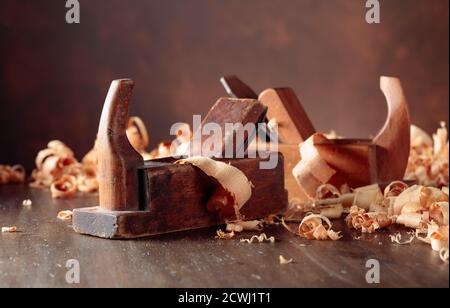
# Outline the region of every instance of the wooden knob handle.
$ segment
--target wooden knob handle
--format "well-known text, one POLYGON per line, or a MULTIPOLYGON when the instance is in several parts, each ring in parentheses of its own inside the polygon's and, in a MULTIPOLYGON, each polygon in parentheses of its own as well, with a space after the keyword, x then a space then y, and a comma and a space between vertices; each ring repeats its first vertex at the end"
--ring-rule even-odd
POLYGON ((126 135, 126 130, 128 118, 128 111, 134 85, 133 81, 129 79, 123 79, 121 80, 114 80, 111 85, 105 101, 100 121, 98 133, 99 194, 100 202, 100 206, 105 209, 118 211, 133 210, 139 210, 139 184, 137 168, 143 164, 143 157, 133 149, 126 135))

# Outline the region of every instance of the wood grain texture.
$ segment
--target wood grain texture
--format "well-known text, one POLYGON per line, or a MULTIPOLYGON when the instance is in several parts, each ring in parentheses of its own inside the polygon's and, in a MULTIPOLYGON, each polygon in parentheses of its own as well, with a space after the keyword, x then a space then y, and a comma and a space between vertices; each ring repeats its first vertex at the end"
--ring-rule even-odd
POLYGON ((410 129, 411 125, 410 121, 408 104, 400 79, 391 77, 381 77, 380 82, 380 87, 386 98, 388 109, 388 114, 387 119, 383 127, 373 140, 374 143, 377 147, 376 159, 377 167, 377 174, 378 180, 386 182, 395 179, 403 178, 406 169, 410 152, 410 129))
MULTIPOLYGON (((207 150, 214 153, 214 157, 240 158, 244 157, 238 157, 238 153, 244 154, 249 142, 256 136, 257 124, 264 121, 268 109, 258 101, 254 99, 228 98, 220 98, 212 107, 204 118, 201 126, 194 135, 194 148, 197 144, 202 146, 202 151, 209 139, 216 139, 216 136, 212 136, 213 132, 209 132, 205 133, 206 127, 209 123, 220 126, 222 134, 219 145, 221 145, 218 149, 212 148, 207 150), (201 135, 201 142, 195 142, 195 135, 201 135), (232 131, 227 131, 227 125, 241 125, 238 127, 231 126, 232 131), (225 153, 229 149, 230 153, 225 153), (247 127, 245 126, 251 124, 247 127)), ((193 150, 204 155, 206 154, 197 149, 193 150)), ((212 146, 218 143, 208 143, 212 146)))
MULTIPOLYGON (((301 156, 300 157, 299 145, 291 144, 277 144, 276 150, 283 154, 284 168, 284 179, 285 187, 288 193, 288 201, 290 202, 294 200, 298 202, 301 201, 310 201, 305 194, 300 188, 294 176, 293 177, 292 171, 297 164, 300 160, 301 156)), ((254 143, 248 148, 256 151, 258 144, 254 143)), ((271 145, 267 144, 262 145, 258 145, 264 148, 267 148, 271 145)))
POLYGON ((98 133, 98 165, 99 171, 98 175, 99 185, 100 206, 105 209, 112 210, 139 210, 139 182, 137 168, 143 165, 143 159, 141 155, 134 150, 129 141, 126 134, 129 106, 134 86, 134 81, 127 79, 113 81, 106 98, 101 117, 98 133))
MULTIPOLYGON (((360 233, 349 230, 336 221, 333 228, 344 231, 344 238, 337 242, 321 242, 304 240, 292 235, 280 227, 269 228, 264 232, 276 238, 275 244, 251 244, 239 243, 239 238, 248 238, 256 232, 245 232, 232 241, 222 241, 214 239, 216 228, 177 233, 146 239, 127 241, 106 241, 93 237, 83 236, 73 232, 70 223, 56 220, 57 211, 97 205, 99 196, 81 194, 74 200, 53 200, 48 191, 33 189, 23 186, 0 186, 0 226, 17 226, 21 232, 14 234, 0 234, 0 287, 193 287, 335 287, 449 287, 449 268, 429 246, 418 241, 402 246, 392 244, 385 230, 371 235, 364 235, 358 240, 352 240, 360 233), (370 257, 380 261, 381 280, 379 285, 368 285, 364 279, 368 269, 364 266, 370 257), (67 269, 65 265, 68 259, 77 259, 80 263, 81 280, 79 285, 68 285, 65 280, 67 269), (279 255, 294 259, 293 264, 279 265, 279 255), (23 199, 31 199, 33 204, 31 209, 22 208, 23 199)), ((404 233, 406 229, 392 229, 398 231, 404 233)))
MULTIPOLYGON (((369 140, 335 139, 337 140, 328 140, 322 143, 316 143, 315 146, 321 156, 337 173, 330 179, 330 183, 338 187, 347 183, 350 187, 355 188, 367 185, 373 183, 378 183, 376 157, 376 146, 369 140)), ((400 178, 390 180, 397 180, 402 179, 402 175, 400 178)))

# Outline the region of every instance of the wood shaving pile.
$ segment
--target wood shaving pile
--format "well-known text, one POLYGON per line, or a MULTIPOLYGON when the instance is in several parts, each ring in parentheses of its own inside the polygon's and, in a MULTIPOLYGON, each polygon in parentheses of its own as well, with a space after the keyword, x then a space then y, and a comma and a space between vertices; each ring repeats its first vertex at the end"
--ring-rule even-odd
POLYGON ((449 150, 448 133, 445 122, 442 122, 440 127, 432 137, 421 129, 413 125, 411 128, 411 150, 406 173, 405 179, 412 180, 417 180, 421 185, 438 187, 447 186, 449 185, 449 150))
POLYGON ((389 235, 391 242, 395 243, 399 245, 406 245, 411 244, 416 237, 416 235, 415 234, 411 235, 409 239, 405 241, 402 242, 402 237, 401 233, 397 233, 393 235, 389 235))
POLYGON ((211 159, 207 157, 191 157, 186 159, 178 160, 176 164, 190 164, 198 168, 208 176, 213 178, 217 181, 221 188, 215 192, 208 202, 208 209, 213 212, 219 212, 224 218, 232 217, 237 220, 241 220, 240 208, 249 200, 252 194, 252 184, 241 170, 229 164, 211 159))
POLYGON ((349 228, 353 228, 359 230, 363 233, 372 233, 379 229, 388 227, 395 223, 395 218, 391 218, 387 213, 379 212, 366 212, 366 210, 362 209, 357 206, 353 206, 350 210, 349 214, 345 220, 349 228))
MULTIPOLYGON (((314 135, 308 140, 299 146, 303 156, 309 158, 301 161, 293 170, 293 174, 304 192, 313 201, 309 202, 290 202, 288 209, 282 221, 283 225, 292 233, 311 240, 340 239, 339 233, 331 231, 331 222, 327 219, 337 219, 348 213, 345 220, 348 227, 359 230, 363 233, 373 233, 381 229, 397 224, 414 229, 416 234, 427 234, 421 240, 431 245, 432 249, 440 252, 441 259, 448 260, 448 242, 449 198, 448 181, 449 171, 448 167, 449 151, 448 135, 445 123, 441 123, 441 127, 432 137, 413 125, 411 129, 411 152, 405 178, 409 180, 416 180, 420 185, 409 186, 401 181, 392 182, 383 192, 378 185, 371 185, 351 190, 347 187, 342 187, 338 189, 327 183, 334 171, 321 158, 312 145, 316 138, 326 143, 326 136, 319 134, 314 135), (285 222, 299 222, 299 217, 304 217, 299 226, 298 231, 293 231, 285 222), (328 226, 328 231, 323 223, 328 226)), ((401 234, 390 235, 392 242, 403 245, 411 243, 418 235, 413 236, 405 241, 401 241, 401 234)))
MULTIPOLYGON (((29 184, 33 187, 44 188, 50 188, 53 198, 69 198, 75 196, 77 192, 93 193, 98 191, 98 144, 96 140, 94 146, 84 157, 80 162, 76 159, 72 150, 61 141, 55 140, 49 143, 46 149, 39 152, 35 161, 36 167, 31 176, 33 181, 29 184)), ((145 151, 149 141, 147 129, 141 119, 137 117, 131 117, 128 122, 128 126, 126 132, 131 145, 145 158, 156 158, 170 156, 169 153, 158 151, 157 155, 151 155, 145 151)), ((16 171, 23 171, 22 182, 25 178, 25 171, 17 166, 16 171)), ((0 185, 2 182, 2 172, 3 168, 0 168, 0 185)))
POLYGON ((33 182, 29 183, 32 187, 45 188, 50 188, 52 193, 52 198, 66 198, 73 197, 77 191, 86 192, 94 192, 98 190, 97 171, 97 166, 96 161, 90 161, 92 153, 88 153, 88 159, 83 159, 82 163, 78 162, 70 148, 60 141, 54 140, 49 143, 47 148, 39 152, 35 160, 36 168, 32 173, 33 182))
POLYGON ((261 231, 264 227, 264 221, 260 220, 253 220, 251 221, 242 221, 228 222, 226 226, 226 230, 229 231, 237 232, 238 233, 244 231, 261 231))
POLYGON ((25 170, 23 166, 21 165, 7 166, 9 165, 0 165, 0 185, 7 184, 17 184, 24 183, 26 175, 25 174, 25 170))
POLYGON ((314 198, 318 188, 329 181, 336 172, 333 168, 331 168, 325 160, 321 157, 314 144, 321 143, 325 143, 330 141, 323 134, 317 133, 313 135, 300 145, 300 155, 302 158, 292 171, 292 173, 298 183, 301 190, 310 198, 314 198))
MULTIPOLYGON (((386 228, 396 224, 413 229, 415 234, 409 239, 402 242, 399 233, 390 236, 392 242, 402 245, 410 244, 416 238, 431 245, 432 250, 440 252, 442 258, 448 257, 449 235, 449 194, 448 187, 439 188, 416 185, 411 186, 399 181, 395 181, 386 187, 383 193, 378 185, 372 185, 356 189, 345 197, 346 201, 351 196, 353 200, 350 205, 347 201, 343 202, 342 194, 338 193, 338 189, 332 189, 334 198, 318 200, 313 203, 315 207, 310 204, 300 208, 311 208, 323 213, 322 207, 328 209, 338 204, 345 205, 341 213, 348 213, 344 220, 349 228, 359 230, 363 233, 373 233, 380 229, 386 228), (419 234, 427 234, 421 238, 419 234)), ((323 215, 309 213, 300 224, 298 232, 293 232, 283 221, 283 225, 291 232, 308 239, 315 240, 324 240, 333 237, 326 233, 331 230, 331 222, 323 215), (321 221, 325 221, 330 229, 326 230, 321 221)), ((332 234, 338 239, 340 234, 332 234)))

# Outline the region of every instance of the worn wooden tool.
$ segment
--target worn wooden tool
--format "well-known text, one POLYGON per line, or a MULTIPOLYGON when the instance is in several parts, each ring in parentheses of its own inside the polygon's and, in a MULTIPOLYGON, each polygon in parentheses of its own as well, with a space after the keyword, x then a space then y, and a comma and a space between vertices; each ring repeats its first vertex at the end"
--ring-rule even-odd
POLYGON ((403 179, 407 165, 410 149, 410 121, 407 100, 400 81, 398 78, 388 77, 381 77, 380 82, 380 88, 385 96, 388 108, 387 120, 374 139, 341 139, 329 140, 315 144, 322 158, 324 158, 331 167, 337 171, 330 182, 336 185, 340 185, 346 182, 353 187, 363 186, 372 183, 384 183, 403 179))
POLYGON ((284 165, 285 183, 289 200, 297 200, 301 201, 308 198, 299 186, 295 178, 292 174, 292 170, 300 160, 299 144, 315 133, 315 129, 299 100, 292 89, 288 88, 271 88, 264 91, 258 96, 251 88, 236 76, 232 75, 223 77, 220 80, 228 95, 232 97, 257 99, 266 106, 268 107, 266 123, 271 119, 276 119, 277 125, 276 139, 271 141, 277 143, 278 151, 282 153, 284 158, 284 165))
MULTIPOLYGON (((203 124, 197 130, 194 136, 201 136, 203 141, 210 137, 205 131, 207 124, 212 123, 219 124, 222 134, 220 137, 220 146, 217 146, 217 149, 207 148, 208 151, 211 156, 221 158, 219 157, 235 158, 235 153, 244 153, 248 146, 249 141, 253 140, 256 134, 257 129, 257 125, 250 125, 251 129, 250 132, 245 128, 247 124, 256 124, 264 121, 267 111, 267 107, 262 104, 258 101, 254 99, 220 98, 210 110, 203 120, 203 124), (226 124, 243 124, 238 127, 233 127, 233 132, 227 132, 226 124), (232 149, 227 157, 225 152, 228 149, 232 149)), ((206 147, 204 142, 196 142, 195 145, 199 146, 206 147)), ((197 149, 196 153, 201 153, 201 149, 197 149)))
POLYGON ((250 87, 235 76, 226 76, 221 78, 221 82, 230 97, 258 99, 264 105, 268 107, 267 116, 268 119, 276 119, 278 127, 278 142, 286 144, 298 144, 311 136, 315 131, 313 125, 294 91, 290 88, 271 88, 264 91, 258 96, 250 87))
MULTIPOLYGON (((339 186, 345 183, 353 187, 363 186, 372 183, 383 183, 402 179, 405 171, 410 149, 410 122, 407 102, 399 79, 390 77, 381 77, 380 84, 388 105, 388 116, 385 124, 374 139, 331 139, 317 142, 314 144, 320 155, 336 172, 329 182, 335 185, 339 186)), ((291 171, 301 158, 298 149, 298 144, 313 135, 315 131, 306 113, 292 90, 285 89, 269 89, 262 92, 259 96, 259 100, 268 107, 268 118, 274 117, 279 124, 278 130, 280 138, 279 149, 285 156, 285 168, 286 186, 289 192, 289 200, 296 199, 303 200, 308 197, 304 189, 300 189, 291 171)), ((245 97, 250 91, 240 91, 249 87, 235 76, 228 76, 221 79, 228 93, 238 97, 245 97)), ((310 181, 318 181, 312 175, 310 181)))
MULTIPOLYGON (((134 83, 130 80, 116 80, 111 84, 103 109, 98 132, 100 207, 75 209, 73 217, 73 227, 76 232, 111 239, 128 239, 184 230, 200 228, 223 224, 227 218, 218 212, 212 211, 207 206, 220 188, 217 182, 205 174, 199 169, 189 164, 175 164, 176 158, 161 159, 144 162, 142 158, 131 146, 126 135, 126 126, 130 101, 134 83)), ((251 197, 240 211, 245 219, 255 219, 283 211, 287 204, 287 193, 284 187, 283 158, 281 154, 276 168, 269 170, 260 169, 259 163, 263 158, 221 159, 241 170, 253 184, 251 197)), ((229 114, 221 116, 224 121, 258 121, 264 117, 266 109, 256 101, 224 98, 218 101, 207 118, 219 120, 218 115, 223 111, 229 114)))

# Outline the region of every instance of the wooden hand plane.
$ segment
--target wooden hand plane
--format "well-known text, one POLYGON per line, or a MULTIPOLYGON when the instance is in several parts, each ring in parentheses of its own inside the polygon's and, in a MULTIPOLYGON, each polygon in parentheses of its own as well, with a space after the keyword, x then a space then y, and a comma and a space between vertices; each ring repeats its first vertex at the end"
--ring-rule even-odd
MULTIPOLYGON (((211 200, 220 197, 216 192, 220 189, 218 183, 193 165, 174 163, 180 158, 175 157, 146 161, 131 146, 126 135, 126 128, 128 113, 134 82, 128 79, 113 81, 105 101, 100 121, 98 134, 99 166, 99 207, 75 209, 73 215, 73 227, 76 232, 109 239, 125 239, 142 237, 178 231, 208 227, 222 224, 234 217, 225 217, 220 213, 211 210, 207 205, 212 202, 227 202, 223 200, 211 200)), ((284 173, 283 158, 281 154, 275 153, 278 157, 278 165, 273 169, 261 169, 259 164, 264 158, 216 158, 219 160, 228 163, 242 171, 253 185, 251 197, 240 210, 242 216, 246 219, 256 219, 281 212, 287 207, 287 192, 284 186, 284 173)), ((220 98, 205 118, 204 122, 214 121, 222 126, 225 122, 256 123, 264 119, 267 108, 255 99, 240 99, 220 98)), ((223 141, 230 142, 227 138, 223 141)))
MULTIPOLYGON (((388 109, 388 114, 386 122, 374 139, 332 139, 317 141, 314 145, 320 155, 336 172, 329 182, 338 187, 343 184, 347 184, 351 187, 358 187, 374 183, 386 183, 403 178, 406 169, 410 148, 410 121, 407 101, 399 79, 391 77, 380 77, 380 87, 386 98, 388 109)), ((288 88, 270 88, 258 95, 247 85, 235 76, 226 76, 221 79, 222 84, 229 95, 233 97, 250 98, 258 99, 262 103, 268 107, 267 117, 270 119, 274 118, 278 124, 278 149, 285 156, 285 180, 289 195, 289 200, 295 199, 302 201, 308 198, 303 189, 299 189, 299 186, 291 171, 301 159, 298 145, 316 132, 306 112, 292 89, 288 88)))

